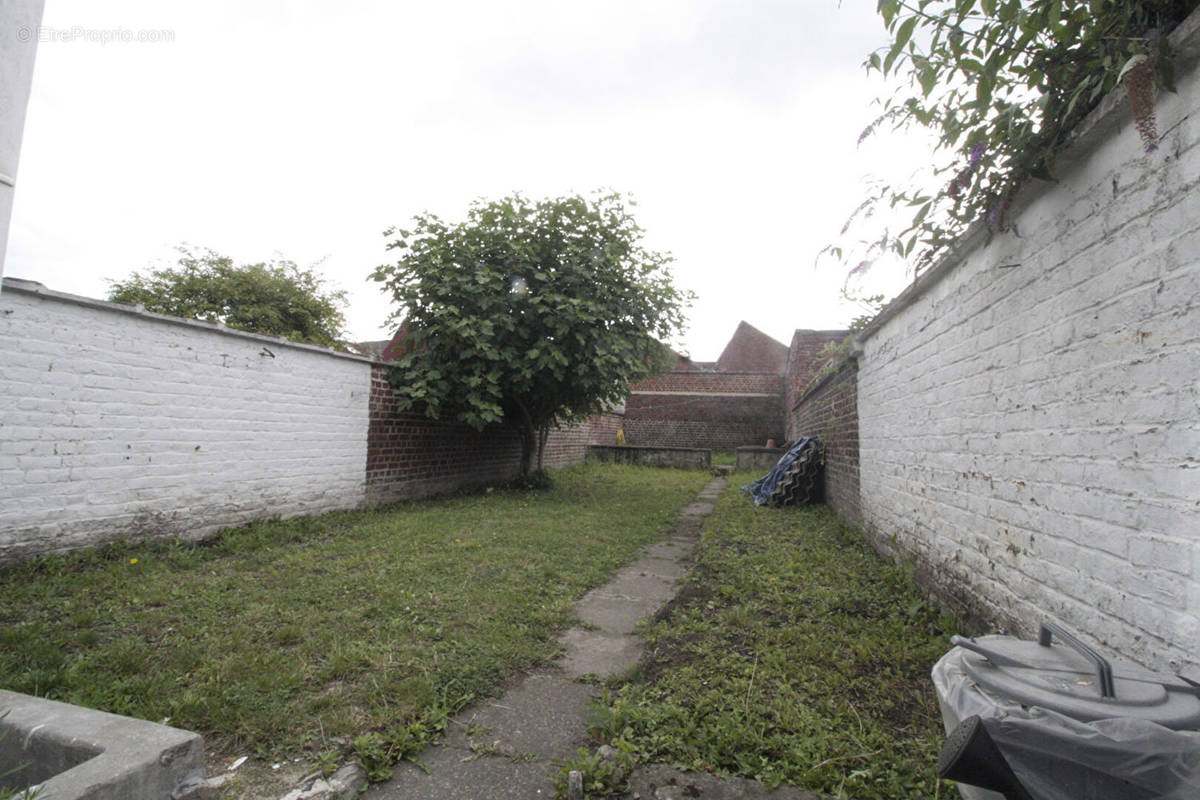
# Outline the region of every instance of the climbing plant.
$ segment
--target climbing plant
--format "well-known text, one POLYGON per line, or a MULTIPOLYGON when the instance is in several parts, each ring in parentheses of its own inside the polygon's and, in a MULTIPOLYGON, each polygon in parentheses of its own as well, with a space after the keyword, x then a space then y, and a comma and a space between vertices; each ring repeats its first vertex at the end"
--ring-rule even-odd
POLYGON ((930 182, 920 186, 876 185, 849 219, 840 242, 824 250, 851 266, 851 276, 864 270, 885 253, 901 257, 915 274, 944 256, 972 223, 984 219, 993 233, 1011 227, 1008 211, 1018 190, 1029 180, 1055 180, 1055 156, 1068 144, 1079 122, 1109 93, 1118 88, 1127 93, 1136 126, 1147 153, 1157 149, 1158 136, 1153 104, 1159 88, 1174 91, 1173 58, 1167 34, 1199 4, 1200 0, 878 0, 878 11, 890 36, 890 43, 869 55, 866 68, 898 83, 900 90, 880 101, 881 113, 863 133, 860 142, 880 130, 917 126, 931 130, 936 142, 930 182), (879 223, 854 245, 845 242, 869 219, 879 223))

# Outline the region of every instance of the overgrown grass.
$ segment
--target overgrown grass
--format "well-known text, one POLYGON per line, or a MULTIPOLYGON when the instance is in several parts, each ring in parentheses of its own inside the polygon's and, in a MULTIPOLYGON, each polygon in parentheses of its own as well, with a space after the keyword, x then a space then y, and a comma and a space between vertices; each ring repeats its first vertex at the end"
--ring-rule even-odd
POLYGON ((406 503, 386 509, 259 523, 223 532, 202 546, 179 544, 115 545, 62 557, 45 558, 0 571, 0 687, 201 731, 219 753, 247 747, 266 757, 304 747, 325 753, 335 737, 355 740, 355 749, 378 778, 386 775, 389 763, 413 751, 444 726, 445 715, 496 689, 506 677, 555 655, 554 632, 570 624, 570 604, 674 523, 678 511, 709 479, 702 473, 590 464, 556 474, 553 489, 535 492, 509 490, 406 503))
POLYGON ((711 453, 711 463, 714 465, 732 465, 736 464, 737 459, 735 451, 723 451, 713 450, 711 453))
MULTIPOLYGON (((934 766, 943 736, 929 672, 934 661, 947 650, 954 622, 926 605, 906 570, 880 560, 857 532, 842 526, 828 509, 755 509, 746 496, 731 488, 706 523, 692 582, 647 632, 649 654, 638 676, 611 689, 598 710, 597 737, 615 746, 624 764, 665 762, 690 770, 704 770, 759 779, 770 785, 788 784, 815 792, 858 798, 934 797, 938 789, 934 766)), ((567 767, 588 769, 586 755, 567 767)))

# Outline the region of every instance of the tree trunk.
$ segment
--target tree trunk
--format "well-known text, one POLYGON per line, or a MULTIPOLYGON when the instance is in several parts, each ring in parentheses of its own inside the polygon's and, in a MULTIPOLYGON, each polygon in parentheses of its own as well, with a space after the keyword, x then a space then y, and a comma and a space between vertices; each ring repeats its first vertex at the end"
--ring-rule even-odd
POLYGON ((522 444, 521 471, 522 476, 528 476, 531 471, 532 463, 535 453, 538 455, 540 468, 540 449, 537 445, 538 441, 538 433, 528 409, 523 405, 518 404, 521 415, 518 428, 522 444))
POLYGON ((537 464, 538 472, 543 471, 544 467, 544 453, 550 428, 549 424, 544 424, 538 431, 537 464))
MULTIPOLYGON (((521 460, 521 473, 524 477, 530 474, 535 453, 537 441, 537 431, 530 425, 526 424, 522 424, 519 428, 522 449, 521 460)), ((540 452, 537 453, 540 462, 540 452)))

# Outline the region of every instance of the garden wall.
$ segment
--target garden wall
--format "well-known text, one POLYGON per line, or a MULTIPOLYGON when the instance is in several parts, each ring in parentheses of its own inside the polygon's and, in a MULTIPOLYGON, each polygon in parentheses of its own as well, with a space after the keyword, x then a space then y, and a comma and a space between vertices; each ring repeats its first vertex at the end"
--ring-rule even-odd
POLYGON ((676 469, 711 469, 711 451, 706 449, 674 447, 650 447, 603 445, 593 445, 588 448, 588 455, 596 461, 676 469))
POLYGON ((760 445, 771 439, 781 440, 784 434, 782 403, 783 376, 777 374, 737 372, 685 372, 675 371, 639 382, 627 400, 624 427, 628 444, 659 447, 676 447, 730 450, 742 445, 760 445))
POLYGON ((862 521, 880 548, 914 560, 923 577, 963 609, 1029 636, 1041 618, 1056 618, 1093 641, 1149 666, 1200 678, 1200 112, 1200 83, 1195 72, 1196 15, 1174 37, 1181 45, 1178 92, 1158 98, 1159 152, 1144 153, 1122 92, 1108 100, 1079 131, 1079 144, 1056 162, 1057 183, 1030 187, 1012 221, 1021 235, 1002 235, 986 246, 980 229, 967 236, 957 258, 938 265, 894 302, 861 336, 857 390, 862 521))
MULTIPOLYGON (((467 487, 493 485, 520 475, 521 442, 516 429, 494 425, 479 432, 461 423, 432 420, 420 414, 395 411, 394 395, 387 380, 387 365, 376 363, 371 370, 370 422, 367 438, 366 484, 367 502, 372 504, 428 495, 467 487)), ((616 432, 621 426, 621 415, 609 413, 597 416, 579 424, 551 430, 546 444, 543 461, 545 468, 557 469, 586 460, 589 443, 610 444, 616 441, 616 432)))
MULTIPOLYGON (((787 410, 793 409, 813 379, 826 363, 836 352, 833 347, 844 340, 850 334, 848 330, 825 331, 798 329, 794 333, 788 352, 784 406, 787 410)), ((795 439, 796 435, 788 433, 788 438, 795 439)))
POLYGON ((806 436, 818 436, 822 442, 825 465, 825 502, 847 522, 861 527, 863 521, 860 500, 859 428, 857 402, 857 362, 853 359, 846 359, 811 385, 790 412, 787 436, 791 441, 806 436))
MULTIPOLYGON (((68 550, 117 538, 200 537, 221 527, 263 517, 314 513, 498 482, 519 471, 520 444, 514 432, 497 427, 478 434, 467 427, 394 412, 381 365, 360 357, 148 312, 137 307, 62 294, 28 281, 4 279, 0 303, 0 563, 40 553, 68 550)), ((550 434, 545 463, 553 469, 584 460, 589 442, 614 443, 621 416, 610 413, 550 434)))
POLYGON ((147 313, 132 306, 96 301, 51 291, 35 283, 5 278, 0 296, 0 429, 0 561, 37 553, 70 549, 120 536, 201 535, 222 526, 274 514, 290 515, 359 506, 363 498, 370 364, 366 360, 268 337, 236 333, 213 325, 147 313))

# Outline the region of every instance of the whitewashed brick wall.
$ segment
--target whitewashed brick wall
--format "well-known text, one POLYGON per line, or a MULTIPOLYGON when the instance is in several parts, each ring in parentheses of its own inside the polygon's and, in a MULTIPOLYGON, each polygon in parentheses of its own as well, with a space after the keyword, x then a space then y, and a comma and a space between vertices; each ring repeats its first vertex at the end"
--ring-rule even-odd
POLYGON ((1123 98, 1115 98, 1090 121, 1089 142, 1060 164, 1060 183, 1036 189, 1016 221, 1020 236, 1004 235, 920 282, 896 303, 880 326, 865 333, 859 376, 861 502, 865 526, 883 548, 914 558, 919 569, 946 591, 1016 633, 1030 635, 1041 618, 1057 619, 1099 644, 1149 666, 1200 678, 1200 82, 1193 66, 1179 80, 1179 94, 1159 96, 1160 151, 1144 154, 1123 98))
POLYGON ((7 279, 0 295, 0 562, 31 553, 64 550, 113 538, 180 534, 193 537, 254 518, 358 507, 364 503, 370 364, 366 360, 284 342, 48 291, 37 284, 7 279))

